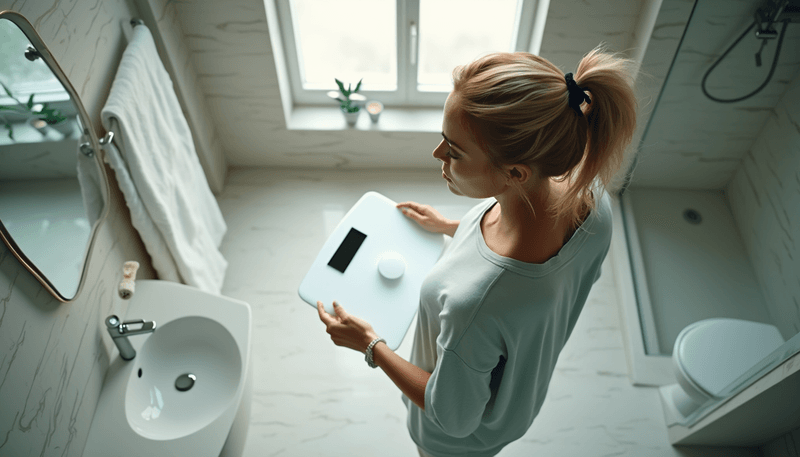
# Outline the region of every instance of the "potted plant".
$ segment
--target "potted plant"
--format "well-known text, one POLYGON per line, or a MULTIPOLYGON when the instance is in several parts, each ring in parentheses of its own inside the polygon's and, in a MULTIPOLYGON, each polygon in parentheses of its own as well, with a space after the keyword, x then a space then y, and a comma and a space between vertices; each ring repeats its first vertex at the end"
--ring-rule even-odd
POLYGON ((347 124, 353 127, 356 123, 361 109, 361 105, 366 99, 365 97, 357 93, 359 90, 363 79, 359 81, 354 90, 349 83, 347 89, 344 88, 344 84, 342 82, 335 78, 335 82, 339 88, 339 94, 335 91, 329 92, 329 96, 340 102, 340 108, 345 117, 347 124))
POLYGON ((73 124, 67 117, 63 116, 59 110, 55 109, 47 108, 47 104, 44 104, 44 107, 39 112, 35 113, 38 117, 60 133, 66 138, 71 137, 74 131, 73 124))
MULTIPOLYGON (((65 136, 69 136, 72 132, 72 126, 64 115, 57 108, 49 108, 47 103, 41 104, 34 104, 34 98, 35 94, 31 94, 26 103, 22 103, 19 99, 17 99, 6 85, 0 82, 6 94, 16 102, 16 105, 0 105, 0 112, 6 111, 20 115, 28 115, 45 122, 49 126, 54 128, 65 136)), ((12 123, 4 117, 0 117, 0 120, 8 131, 9 138, 14 142, 14 135, 12 123)))

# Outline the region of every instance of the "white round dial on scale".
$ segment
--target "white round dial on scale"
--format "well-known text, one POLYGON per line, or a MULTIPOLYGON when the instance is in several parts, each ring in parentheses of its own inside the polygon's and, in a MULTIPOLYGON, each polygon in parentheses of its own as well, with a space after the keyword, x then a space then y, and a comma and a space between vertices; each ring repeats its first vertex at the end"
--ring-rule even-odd
POLYGON ((392 251, 388 251, 381 254, 378 263, 378 270, 382 276, 388 279, 395 279, 399 278, 404 274, 406 266, 405 260, 399 253, 392 251))

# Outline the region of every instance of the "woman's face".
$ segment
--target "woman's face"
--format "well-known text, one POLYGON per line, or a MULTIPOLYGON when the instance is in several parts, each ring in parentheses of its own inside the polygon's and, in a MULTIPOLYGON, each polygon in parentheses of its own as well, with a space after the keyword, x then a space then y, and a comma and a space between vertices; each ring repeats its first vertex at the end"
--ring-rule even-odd
POLYGON ((499 172, 492 167, 487 156, 474 141, 460 110, 460 97, 453 92, 449 96, 445 104, 442 132, 443 139, 433 152, 433 157, 442 161, 443 176, 447 181, 448 186, 452 193, 473 198, 485 198, 494 196, 504 192, 506 185, 506 180, 499 172))

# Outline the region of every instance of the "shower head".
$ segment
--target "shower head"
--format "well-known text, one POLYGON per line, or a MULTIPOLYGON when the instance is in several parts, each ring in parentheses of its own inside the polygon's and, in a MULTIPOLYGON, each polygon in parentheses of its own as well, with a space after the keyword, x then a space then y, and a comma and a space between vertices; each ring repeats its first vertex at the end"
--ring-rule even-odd
POLYGON ((785 5, 782 11, 780 12, 774 22, 783 22, 787 21, 795 23, 800 23, 800 0, 789 0, 785 5))
POLYGON ((787 23, 794 22, 800 22, 800 0, 768 0, 763 6, 757 9, 754 15, 756 28, 755 35, 757 38, 766 40, 778 38, 778 32, 771 26, 775 23, 783 22, 787 23))
POLYGON ((759 23, 766 22, 770 25, 775 22, 800 22, 800 0, 767 0, 765 4, 756 11, 756 19, 759 23))

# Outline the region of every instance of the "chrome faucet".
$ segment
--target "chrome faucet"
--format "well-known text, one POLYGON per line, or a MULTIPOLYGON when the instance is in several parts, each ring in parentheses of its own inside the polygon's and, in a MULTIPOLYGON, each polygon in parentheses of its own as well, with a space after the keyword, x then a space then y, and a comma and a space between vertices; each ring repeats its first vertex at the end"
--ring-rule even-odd
POLYGON ((136 352, 129 341, 128 336, 154 332, 156 328, 156 321, 135 320, 122 323, 116 315, 110 315, 105 321, 109 333, 117 347, 122 358, 127 361, 131 360, 135 357, 136 352), (142 324, 141 328, 135 329, 130 329, 129 326, 134 324, 142 324))

